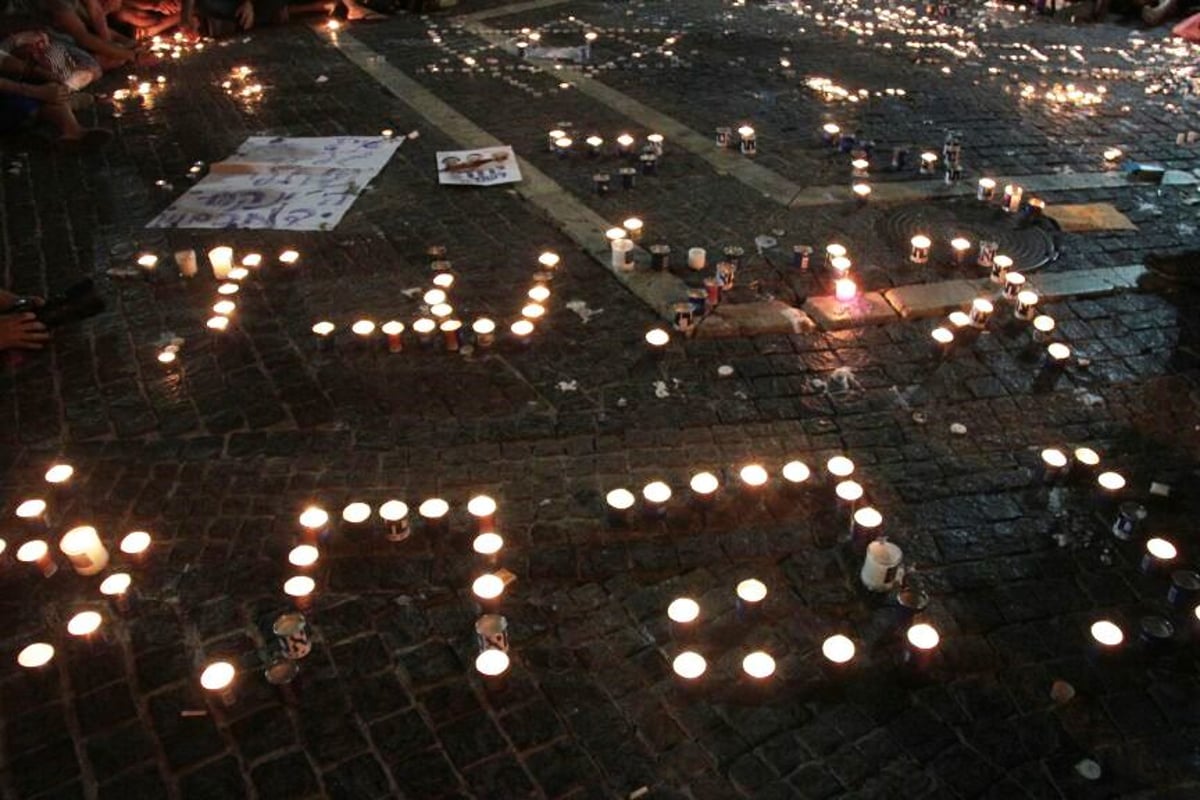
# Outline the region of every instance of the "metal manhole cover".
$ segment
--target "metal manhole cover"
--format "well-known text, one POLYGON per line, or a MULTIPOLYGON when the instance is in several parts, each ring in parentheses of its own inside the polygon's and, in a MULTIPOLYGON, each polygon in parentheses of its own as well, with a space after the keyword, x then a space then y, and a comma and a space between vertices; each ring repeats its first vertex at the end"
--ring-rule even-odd
POLYGON ((1033 271, 1057 257, 1055 242, 1050 232, 1036 225, 1018 226, 1017 220, 995 207, 971 202, 929 204, 898 209, 884 220, 885 234, 903 249, 907 249, 912 237, 921 233, 933 239, 935 249, 947 249, 949 240, 958 237, 965 237, 975 244, 984 239, 999 243, 998 252, 1012 257, 1015 268, 1028 272, 1033 271))

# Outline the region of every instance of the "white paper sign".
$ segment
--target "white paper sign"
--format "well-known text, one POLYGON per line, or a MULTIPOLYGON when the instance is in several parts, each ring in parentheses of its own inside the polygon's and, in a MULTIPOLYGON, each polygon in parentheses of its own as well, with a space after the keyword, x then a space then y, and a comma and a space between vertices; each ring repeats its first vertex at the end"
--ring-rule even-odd
POLYGON ((522 181, 517 160, 510 145, 471 150, 449 151, 438 151, 437 156, 439 175, 439 183, 451 185, 486 186, 522 181))
POLYGON ((373 137, 274 138, 249 137, 228 160, 212 165, 210 173, 146 226, 152 228, 327 230, 335 227, 366 186, 386 164, 403 141, 373 137))

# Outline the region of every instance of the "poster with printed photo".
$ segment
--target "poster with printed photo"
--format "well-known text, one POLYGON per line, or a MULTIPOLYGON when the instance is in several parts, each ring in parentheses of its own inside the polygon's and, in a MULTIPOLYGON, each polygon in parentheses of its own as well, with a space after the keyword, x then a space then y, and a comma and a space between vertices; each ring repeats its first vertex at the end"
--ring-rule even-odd
POLYGON ((486 186, 517 182, 522 180, 517 160, 510 145, 469 150, 449 151, 438 151, 437 158, 440 185, 486 186))

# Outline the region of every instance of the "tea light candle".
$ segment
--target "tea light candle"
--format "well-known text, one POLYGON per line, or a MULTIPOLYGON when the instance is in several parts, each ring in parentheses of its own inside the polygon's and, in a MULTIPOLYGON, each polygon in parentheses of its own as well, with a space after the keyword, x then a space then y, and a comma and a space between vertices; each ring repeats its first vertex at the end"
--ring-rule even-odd
MULTIPOLYGON (((231 282, 218 285, 217 290, 218 295, 225 297, 229 297, 238 294, 240 290, 239 284, 231 282)), ((231 269, 231 277, 233 276, 231 269)))
POLYGON ((694 501, 702 505, 708 505, 714 500, 720 485, 718 478, 711 472, 704 471, 694 474, 691 478, 689 484, 694 501))
POLYGON ((409 510, 407 504, 399 500, 390 500, 380 505, 379 514, 386 524, 387 528, 385 538, 390 541, 397 542, 407 539, 410 535, 409 510))
POLYGON ((307 506, 299 516, 298 521, 304 532, 304 539, 310 543, 325 538, 328 534, 329 515, 325 510, 317 506, 307 506))
POLYGON ((344 507, 341 514, 343 522, 351 526, 358 526, 367 522, 373 513, 370 505, 364 502, 351 502, 344 507))
POLYGON ((236 671, 233 665, 225 661, 216 661, 207 665, 200 675, 201 687, 217 696, 225 706, 232 706, 236 701, 236 693, 233 685, 236 675, 236 671))
POLYGON ((750 578, 738 583, 735 590, 737 598, 736 609, 738 616, 743 622, 757 618, 762 609, 762 605, 768 593, 766 585, 758 579, 750 578))
POLYGON ((1005 300, 1016 301, 1018 296, 1022 291, 1026 283, 1026 279, 1024 275, 1018 272, 1010 272, 1005 276, 1004 291, 1005 300))
POLYGON ((1047 482, 1053 482, 1060 479, 1067 474, 1069 461, 1065 453, 1057 448, 1047 448, 1042 450, 1040 455, 1042 466, 1042 472, 1043 480, 1047 482))
POLYGON ((852 177, 867 177, 870 163, 866 158, 856 158, 851 161, 852 177))
POLYGON ((427 347, 432 345, 437 328, 437 324, 434 320, 427 318, 419 318, 413 324, 413 331, 417 335, 418 341, 421 345, 427 347))
POLYGON ((769 475, 766 469, 759 464, 753 463, 742 467, 739 472, 739 476, 742 482, 747 489, 752 492, 756 492, 762 489, 769 481, 769 475))
POLYGON ((825 639, 822 645, 822 653, 829 662, 839 665, 848 663, 854 658, 856 650, 854 642, 843 634, 835 634, 825 639))
POLYGON ((58 568, 50 554, 48 544, 42 539, 31 539, 22 544, 16 551, 16 558, 19 562, 33 564, 37 566, 45 578, 49 578, 56 573, 58 568))
POLYGON ((147 531, 132 531, 122 538, 119 544, 119 548, 122 553, 133 558, 136 562, 143 560, 152 542, 152 537, 147 531))
POLYGON ((281 252, 278 257, 278 261, 285 266, 292 266, 299 262, 300 255, 296 250, 288 249, 281 252))
POLYGON ((994 309, 993 303, 985 298, 976 298, 972 303, 970 314, 970 320, 972 325, 977 328, 985 328, 988 320, 994 309))
POLYGON ((527 293, 527 297, 536 303, 541 304, 548 300, 551 294, 551 290, 544 285, 534 285, 527 293))
POLYGON ((537 260, 542 269, 551 272, 555 271, 558 267, 560 263, 560 257, 555 253, 547 251, 540 254, 537 260))
POLYGON ((558 140, 566 136, 566 132, 560 129, 555 129, 547 132, 547 145, 550 152, 556 152, 556 144, 558 140))
POLYGON ((852 512, 856 504, 863 496, 865 491, 861 484, 852 480, 842 480, 835 487, 835 494, 842 505, 850 512, 852 512))
POLYGON ((635 241, 640 239, 643 231, 644 225, 643 221, 639 218, 635 217, 630 217, 623 221, 622 226, 628 233, 629 237, 635 241))
POLYGON ((545 315, 545 307, 538 303, 529 303, 522 307, 521 313, 523 318, 533 321, 540 319, 545 315))
POLYGON ((688 639, 694 634, 701 607, 695 600, 689 597, 680 597, 675 599, 668 605, 667 614, 669 620, 671 636, 675 641, 682 641, 688 639))
POLYGON ((336 327, 332 322, 326 321, 321 321, 314 324, 311 329, 313 333, 317 338, 319 345, 322 349, 326 349, 332 345, 333 337, 336 327))
POLYGON ((1094 643, 1098 646, 1098 653, 1115 653, 1124 640, 1124 634, 1121 628, 1110 620, 1103 619, 1093 623, 1090 628, 1090 634, 1094 643))
POLYGON ((1014 310, 1014 316, 1019 319, 1026 320, 1032 319, 1036 313, 1036 307, 1039 300, 1039 294, 1032 290, 1027 289, 1016 293, 1016 304, 1014 310))
POLYGON ((950 245, 953 253, 954 263, 959 266, 964 264, 971 248, 971 242, 965 238, 959 237, 951 240, 950 245))
POLYGON ((919 170, 921 175, 932 175, 936 170, 938 159, 937 153, 927 151, 922 153, 920 157, 920 166, 919 170))
POLYGON ((60 540, 60 549, 67 557, 77 574, 86 576, 95 575, 104 569, 109 559, 109 553, 101 541, 95 528, 90 526, 79 526, 68 531, 60 540))
POLYGON ((806 484, 811 475, 811 470, 804 462, 797 460, 792 460, 784 465, 782 469, 782 476, 790 488, 798 488, 806 484))
POLYGON ((283 587, 284 593, 292 598, 295 605, 300 611, 307 611, 312 606, 312 595, 315 589, 315 581, 310 577, 301 575, 288 578, 284 583, 283 587))
POLYGON ((996 182, 994 179, 985 177, 980 179, 978 183, 977 194, 977 199, 982 202, 990 202, 994 197, 996 186, 996 182))
POLYGON ((486 612, 496 612, 501 603, 505 585, 504 579, 495 573, 485 573, 474 580, 472 584, 472 591, 478 605, 486 612))
POLYGON ((1002 254, 998 254, 994 256, 990 273, 991 282, 996 284, 1003 285, 1007 278, 1008 273, 1011 269, 1013 265, 1012 257, 1002 254))
POLYGON ((461 332, 462 325, 461 321, 455 320, 446 320, 440 324, 439 328, 442 333, 444 346, 447 352, 459 352, 462 343, 461 332))
POLYGON ((663 135, 658 133, 652 133, 647 136, 648 148, 653 154, 660 157, 663 156, 665 139, 663 135))
POLYGON ((878 510, 871 506, 865 506, 856 510, 852 516, 851 533, 851 538, 854 543, 863 547, 878 536, 881 532, 883 521, 883 516, 878 510))
POLYGON ((481 652, 476 658, 474 663, 476 671, 485 681, 489 689, 494 691, 501 688, 499 683, 510 668, 511 662, 509 654, 503 650, 495 648, 490 648, 481 652))
POLYGON ((533 323, 526 319, 515 321, 510 327, 510 332, 517 345, 521 347, 527 347, 531 339, 531 335, 534 331, 534 327, 533 323))
POLYGON ((934 355, 942 357, 948 355, 953 346, 955 339, 954 333, 949 328, 938 326, 931 331, 931 337, 933 341, 934 355))
POLYGON ((829 458, 826 465, 828 473, 837 478, 848 478, 855 470, 855 466, 853 460, 841 455, 829 458))
POLYGON ((1056 327, 1056 323, 1054 319, 1047 315, 1039 315, 1034 317, 1033 322, 1033 341, 1044 344, 1048 342, 1053 334, 1056 327))
POLYGON ((74 470, 73 466, 64 463, 52 465, 47 471, 44 476, 45 481, 55 486, 64 486, 74 474, 74 470))
POLYGON ((931 245, 931 241, 929 237, 924 235, 913 236, 911 240, 910 260, 915 264, 924 264, 928 262, 931 245))
POLYGON ((103 621, 103 617, 97 611, 87 610, 76 613, 68 620, 67 627, 68 634, 79 638, 89 639, 100 627, 103 621))
POLYGON ((1125 488, 1126 482, 1125 478, 1117 472, 1109 471, 1098 474, 1096 481, 1098 489, 1102 498, 1110 500, 1113 498, 1125 488))
POLYGON ((561 157, 566 157, 573 144, 573 140, 570 137, 564 136, 555 140, 554 143, 555 152, 561 157))
POLYGON ((1062 368, 1066 366, 1071 356, 1071 350, 1067 345, 1060 343, 1053 343, 1047 346, 1046 353, 1047 358, 1046 365, 1052 368, 1062 368))
POLYGON ((836 243, 829 243, 825 249, 825 257, 824 266, 828 267, 831 265, 834 258, 843 258, 847 256, 847 250, 843 245, 836 243))
POLYGON ((643 501, 643 510, 647 517, 660 518, 665 516, 668 504, 672 495, 672 489, 663 481, 653 481, 646 484, 642 489, 643 501))
POLYGON ((319 551, 317 547, 307 544, 302 544, 294 547, 289 551, 288 558, 289 564, 300 569, 308 569, 314 566, 319 559, 319 551))
POLYGON ((137 258, 137 264, 143 275, 146 280, 151 281, 157 276, 157 270, 158 256, 151 254, 143 254, 137 258))
POLYGON ((909 627, 906 633, 906 645, 905 660, 917 666, 922 666, 927 664, 935 654, 940 642, 940 635, 934 627, 926 623, 918 623, 909 627))
POLYGON ((385 336, 389 353, 401 353, 403 348, 402 338, 402 334, 405 328, 404 324, 396 320, 392 320, 385 323, 381 326, 381 331, 385 336))
POLYGON ((585 141, 588 147, 588 156, 591 158, 597 158, 605 141, 599 136, 593 135, 588 137, 585 141))
POLYGON ((489 496, 480 494, 470 499, 467 505, 467 510, 470 515, 475 518, 477 531, 482 532, 489 531, 494 529, 497 505, 494 499, 489 496))
POLYGON ((1111 164, 1120 161, 1123 156, 1123 151, 1119 148, 1111 147, 1103 150, 1103 157, 1105 161, 1111 164))
POLYGON ((842 256, 837 256, 830 259, 829 264, 835 280, 847 278, 853 262, 848 257, 842 256))
POLYGON ((1073 451, 1073 456, 1076 462, 1085 467, 1090 468, 1096 468, 1100 463, 1100 456, 1098 452, 1089 447, 1080 446, 1073 451))
POLYGON ((223 333, 227 331, 231 320, 227 316, 218 316, 210 317, 206 322, 206 327, 214 333, 223 333))
POLYGON ((436 288, 446 291, 452 287, 456 280, 454 274, 447 272, 439 272, 432 277, 432 282, 436 288))
POLYGON ((440 289, 432 289, 424 293, 423 298, 423 302, 430 307, 446 303, 447 299, 447 295, 445 291, 440 289))
POLYGON ((611 525, 623 525, 629 523, 629 513, 636 501, 635 497, 629 490, 622 488, 610 490, 606 495, 607 518, 611 525))
POLYGON ((449 504, 441 498, 430 498, 422 502, 418 507, 418 514, 422 519, 425 528, 430 534, 444 536, 449 533, 449 504))
POLYGON ((761 683, 773 676, 776 670, 776 663, 773 657, 761 650, 749 653, 742 659, 742 669, 744 674, 755 681, 761 683))
POLYGON ((648 346, 650 346, 652 352, 661 352, 670 341, 670 335, 664 328, 653 328, 645 334, 645 340, 648 346))
POLYGON ((227 317, 233 314, 236 310, 236 303, 229 300, 223 300, 216 303, 212 306, 213 313, 218 315, 227 317))
POLYGON ((128 594, 131 587, 131 576, 127 573, 113 573, 108 576, 100 583, 99 590, 102 595, 111 598, 118 611, 123 612, 128 611, 129 601, 128 594))
POLYGON ((219 246, 208 251, 208 256, 214 277, 218 280, 222 281, 228 278, 229 272, 232 268, 233 254, 233 248, 226 246, 219 246))
POLYGON ((679 654, 672 660, 672 669, 677 678, 685 689, 695 689, 707 669, 707 662, 701 654, 689 650, 679 654))
POLYGON ((55 654, 55 649, 51 644, 43 642, 35 642, 24 647, 17 655, 17 662, 19 666, 28 669, 38 669, 47 665, 53 658, 55 654))
POLYGON ((1176 546, 1168 540, 1160 537, 1152 537, 1145 542, 1145 553, 1140 565, 1141 572, 1148 575, 1165 573, 1178 553, 1176 546))
POLYGON ((822 126, 821 133, 821 138, 824 143, 829 144, 836 144, 839 140, 841 130, 839 126, 833 123, 828 123, 822 126))
POLYGON ((503 537, 492 531, 485 531, 476 536, 472 545, 473 551, 482 558, 483 563, 489 566, 494 566, 504 543, 503 537))
POLYGON ((617 152, 619 156, 629 156, 633 154, 634 139, 631 135, 623 133, 616 138, 617 148, 617 152))
POLYGON ((852 190, 857 205, 864 206, 868 203, 873 188, 868 184, 864 183, 853 183, 852 190))
POLYGON ((44 500, 36 498, 22 501, 15 510, 15 515, 24 522, 32 524, 39 527, 44 527, 48 525, 46 514, 47 505, 44 500))
POLYGON ((752 156, 756 154, 757 150, 756 133, 753 127, 747 125, 743 125, 737 129, 740 139, 739 149, 743 155, 752 156))

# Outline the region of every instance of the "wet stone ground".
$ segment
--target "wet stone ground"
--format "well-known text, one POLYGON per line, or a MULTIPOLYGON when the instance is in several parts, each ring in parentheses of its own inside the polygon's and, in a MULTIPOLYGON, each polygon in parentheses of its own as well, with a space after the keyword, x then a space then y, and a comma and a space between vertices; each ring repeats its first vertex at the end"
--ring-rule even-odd
MULTIPOLYGON (((930 320, 839 331, 673 342, 655 358, 642 341, 656 317, 517 192, 437 187, 434 152, 461 145, 338 53, 323 36, 301 26, 252 34, 157 69, 168 81, 150 107, 101 102, 93 115, 118 135, 102 156, 53 154, 20 139, 3 143, 3 267, 14 290, 45 294, 92 275, 109 302, 105 314, 58 332, 48 351, 8 361, 0 378, 0 537, 0 796, 18 798, 831 798, 1190 798, 1200 793, 1196 602, 1168 605, 1169 570, 1195 568, 1198 429, 1196 293, 1174 284, 1043 303, 1075 360, 1053 371, 1007 308, 943 359, 929 348, 930 320), (384 127, 421 133, 406 143, 333 232, 146 230, 146 223, 189 185, 188 167, 225 159, 247 135, 372 135, 384 127), (452 297, 464 317, 516 318, 542 250, 561 252, 564 265, 532 345, 461 351, 356 347, 345 333, 321 350, 309 330, 316 320, 413 319, 430 279, 429 246, 444 245, 457 278, 452 297), (285 690, 268 684, 262 672, 280 653, 271 623, 294 606, 283 590, 302 508, 403 499, 412 508, 433 495, 451 502, 448 531, 416 524, 408 541, 388 542, 380 525, 335 524, 313 571, 312 649, 285 690), (906 611, 860 583, 863 549, 824 465, 835 454, 851 456, 866 497, 905 556, 908 584, 930 598, 919 618, 941 632, 938 654, 926 664, 905 658, 906 611), (467 499, 481 492, 497 498, 512 666, 502 687, 477 675, 473 579, 489 566, 472 554, 467 499), (243 285, 229 336, 207 333, 214 282, 110 278, 141 252, 205 251, 220 241, 267 258, 243 285), (1047 446, 1095 448, 1150 514, 1130 542, 1111 536, 1116 510, 1081 464, 1054 484, 1044 480, 1038 453, 1047 446), (665 516, 606 521, 605 493, 660 479, 675 489, 665 516), (100 577, 77 576, 54 545, 71 524, 97 527, 114 560, 100 577), (221 657, 237 666, 236 702, 227 706, 198 685, 202 665, 221 657), (219 88, 232 67, 251 64, 266 89, 249 105, 219 88), (47 536, 60 569, 50 578, 12 556, 24 541, 47 536), (672 659, 690 646, 709 662, 699 686, 685 687, 671 674, 672 659), (694 596, 703 610, 695 631, 671 630, 665 608, 678 596, 694 596), (1180 550, 1171 567, 1141 570, 1146 536, 1170 538, 1180 550), (741 674, 742 656, 760 648, 774 656, 778 672, 762 686, 741 674), (724 486, 710 507, 692 501, 687 482, 696 470, 712 470, 724 486), (733 587, 753 576, 769 588, 762 611, 739 612, 733 587), (134 580, 127 608, 99 595, 100 579, 121 568, 134 580), (102 637, 73 639, 65 621, 85 607, 103 613, 102 637), (35 640, 55 644, 56 659, 38 671, 17 666, 16 653, 35 640), (1126 644, 1102 654, 1088 635, 1100 618, 1122 626, 1126 644), (858 657, 840 669, 821 654, 829 635, 851 636, 858 657), (118 537, 141 528, 154 542, 140 562, 117 551, 118 537), (49 527, 18 520, 15 507, 30 496, 48 500, 49 527), (1138 636, 1144 617, 1172 620, 1175 635, 1152 646, 1138 636), (740 486, 738 468, 756 461, 773 477, 758 493, 740 486), (793 458, 813 468, 808 485, 790 489, 779 472, 793 458), (49 488, 41 476, 57 460, 77 468, 67 488, 49 488), (184 340, 173 366, 155 358, 171 336, 184 340), (273 259, 286 246, 303 253, 293 274, 273 259)), ((704 3, 551 3, 481 20, 506 36, 537 28, 563 46, 596 29, 595 79, 701 133, 750 120, 760 132, 760 164, 803 186, 845 183, 849 168, 816 139, 825 120, 868 131, 884 154, 898 144, 937 148, 946 126, 962 128, 969 169, 1009 174, 1100 173, 1107 145, 1181 171, 1195 169, 1195 149, 1175 141, 1195 120, 1186 86, 1195 54, 1116 24, 1080 28, 984 6, 963 10, 950 31, 930 21, 855 33, 866 12, 849 3, 777 8, 704 3), (1097 107, 1071 108, 1020 98, 1020 86, 1069 79, 1089 88, 1103 80, 1110 96, 1097 107), (814 75, 884 95, 867 103, 827 102, 803 82, 814 75)), ((590 175, 618 161, 550 154, 544 132, 562 120, 606 138, 650 127, 504 52, 445 14, 350 28, 350 35, 516 152, 606 220, 643 215, 649 241, 717 249, 778 231, 780 247, 747 260, 751 294, 791 300, 828 289, 786 264, 791 243, 850 245, 864 289, 961 278, 944 259, 902 267, 906 214, 951 215, 964 201, 853 209, 844 203, 791 211, 669 141, 659 176, 599 198, 590 175)), ((1047 234, 1059 254, 1043 274, 1132 263, 1195 235, 1195 187, 1128 186, 1050 193, 1049 202, 1112 202, 1139 230, 1047 234)))

